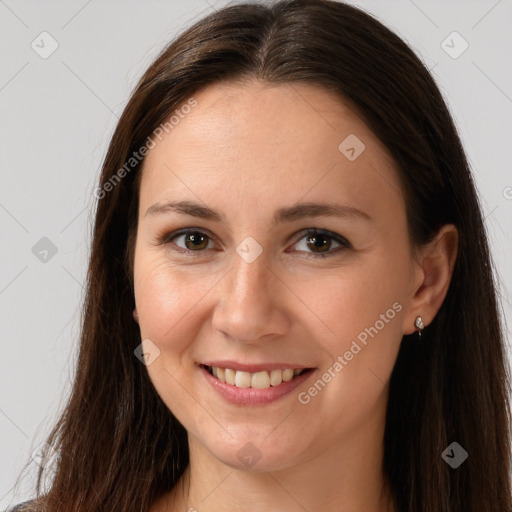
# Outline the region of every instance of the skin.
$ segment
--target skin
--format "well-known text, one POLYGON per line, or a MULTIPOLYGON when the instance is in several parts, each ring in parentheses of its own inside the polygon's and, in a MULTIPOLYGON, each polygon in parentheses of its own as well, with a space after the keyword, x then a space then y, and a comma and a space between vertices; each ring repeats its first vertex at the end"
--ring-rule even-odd
POLYGON ((315 86, 302 84, 271 85, 257 80, 244 83, 217 83, 193 95, 199 104, 148 153, 143 166, 134 267, 136 309, 133 313, 143 339, 150 339, 161 352, 146 368, 157 392, 189 433, 190 463, 178 486, 155 503, 151 512, 195 509, 201 511, 323 511, 352 512, 394 510, 382 468, 384 430, 389 380, 403 335, 416 331, 414 320, 419 314, 427 326, 438 312, 447 291, 456 254, 457 236, 455 227, 446 225, 432 243, 413 252, 408 235, 405 205, 396 169, 389 153, 357 115, 336 96, 315 86), (244 363, 279 361, 317 369, 311 378, 289 394, 268 405, 246 406, 229 404, 205 380, 197 364, 208 359, 229 359, 244 363), (307 405, 297 401, 298 392, 306 391, 332 365, 336 357, 345 354, 359 333, 372 326, 397 302, 401 308, 307 405), (353 217, 310 217, 271 225, 275 210, 304 201, 341 203, 364 211, 372 220, 353 217), (225 215, 224 223, 171 212, 145 216, 149 206, 170 201, 196 201, 225 215), (320 238, 320 246, 331 253, 327 258, 315 257, 315 248, 301 232, 314 227, 344 236, 351 246, 340 251, 337 240, 320 238), (197 228, 209 237, 199 250, 183 235, 162 245, 159 236, 183 228, 197 228), (237 246, 249 235, 261 245, 262 253, 250 264, 236 253, 237 246), (352 162, 337 147, 351 133, 365 144, 365 150, 352 162), (236 454, 250 441, 262 458, 249 468, 236 454))

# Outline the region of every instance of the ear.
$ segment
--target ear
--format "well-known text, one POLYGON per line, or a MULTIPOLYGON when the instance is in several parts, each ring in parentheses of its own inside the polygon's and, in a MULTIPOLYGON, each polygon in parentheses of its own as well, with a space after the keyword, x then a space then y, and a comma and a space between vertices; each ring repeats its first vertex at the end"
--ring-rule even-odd
POLYGON ((447 224, 441 228, 436 236, 432 241, 421 248, 416 258, 417 262, 414 272, 414 283, 411 291, 412 295, 407 311, 404 317, 403 334, 411 334, 417 330, 414 323, 417 316, 421 316, 425 326, 430 324, 439 310, 446 296, 449 287, 458 250, 458 232, 454 224, 447 224))
POLYGON ((139 323, 139 319, 138 315, 137 310, 138 309, 134 308, 133 313, 133 317, 136 322, 139 323))

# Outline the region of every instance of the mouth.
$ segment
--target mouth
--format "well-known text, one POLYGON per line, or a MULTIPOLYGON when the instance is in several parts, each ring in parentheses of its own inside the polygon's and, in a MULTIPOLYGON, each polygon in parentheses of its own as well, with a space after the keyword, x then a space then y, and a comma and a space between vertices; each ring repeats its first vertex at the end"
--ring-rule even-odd
POLYGON ((314 370, 314 368, 307 368, 303 367, 293 368, 282 368, 264 369, 256 372, 252 372, 224 367, 201 364, 200 366, 206 370, 215 379, 230 386, 239 388, 265 389, 278 387, 314 370))

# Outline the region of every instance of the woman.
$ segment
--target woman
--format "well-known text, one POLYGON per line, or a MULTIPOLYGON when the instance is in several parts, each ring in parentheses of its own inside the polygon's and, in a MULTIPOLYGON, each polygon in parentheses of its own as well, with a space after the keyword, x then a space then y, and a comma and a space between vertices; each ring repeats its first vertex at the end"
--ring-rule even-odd
POLYGON ((47 511, 303 510, 424 512, 511 511, 509 378, 489 252, 482 215, 464 151, 444 101, 430 74, 404 42, 368 14, 348 5, 324 0, 287 0, 268 6, 246 4, 225 8, 200 21, 170 44, 144 74, 117 125, 101 174, 79 358, 72 397, 47 442, 58 454, 51 489, 28 506, 47 511))

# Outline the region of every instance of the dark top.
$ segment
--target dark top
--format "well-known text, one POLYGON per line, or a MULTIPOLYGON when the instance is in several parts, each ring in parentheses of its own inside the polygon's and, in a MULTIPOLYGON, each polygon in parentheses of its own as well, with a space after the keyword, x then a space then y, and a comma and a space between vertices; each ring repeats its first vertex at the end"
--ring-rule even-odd
POLYGON ((16 505, 13 507, 6 510, 5 512, 25 512, 23 511, 29 512, 33 510, 36 510, 31 506, 34 504, 35 500, 29 500, 16 505))

